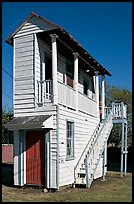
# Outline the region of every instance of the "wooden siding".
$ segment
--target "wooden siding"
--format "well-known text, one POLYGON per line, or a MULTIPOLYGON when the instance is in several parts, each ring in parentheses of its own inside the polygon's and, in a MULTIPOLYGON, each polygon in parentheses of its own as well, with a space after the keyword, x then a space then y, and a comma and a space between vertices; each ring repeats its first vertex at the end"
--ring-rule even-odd
POLYGON ((52 24, 46 22, 45 24, 44 21, 42 21, 33 16, 31 19, 30 18, 26 24, 25 22, 25 25, 20 29, 16 35, 16 37, 18 37, 22 36, 26 34, 36 33, 50 30, 57 28, 53 25, 50 25, 52 24))
POLYGON ((17 38, 14 39, 15 44, 14 51, 14 115, 19 111, 20 113, 30 108, 33 109, 34 107, 34 84, 33 77, 34 79, 33 70, 33 35, 27 35, 29 36, 25 36, 17 38))
POLYGON ((59 182, 60 186, 66 185, 70 184, 74 182, 74 167, 76 164, 82 152, 91 136, 93 132, 99 121, 97 118, 89 116, 86 114, 74 111, 67 108, 62 107, 64 106, 59 105, 59 151, 59 182), (73 121, 74 121, 74 127, 75 131, 74 138, 74 154, 75 158, 76 159, 67 161, 66 158, 66 121, 67 119, 73 121))

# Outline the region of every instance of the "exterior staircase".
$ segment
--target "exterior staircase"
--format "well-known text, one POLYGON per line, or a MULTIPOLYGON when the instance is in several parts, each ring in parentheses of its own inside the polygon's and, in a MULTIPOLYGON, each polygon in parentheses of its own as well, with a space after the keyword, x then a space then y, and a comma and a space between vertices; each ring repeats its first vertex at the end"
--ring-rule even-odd
MULTIPOLYGON (((123 156, 127 154, 127 106, 123 104, 123 102, 119 103, 117 102, 113 102, 111 107, 105 107, 105 119, 102 120, 97 126, 81 155, 74 169, 74 185, 77 184, 83 184, 87 186, 85 187, 90 187, 92 183, 96 176, 96 174, 100 169, 101 159, 103 159, 103 163, 101 166, 101 175, 104 176, 105 174, 105 149, 107 145, 107 141, 108 139, 113 126, 113 124, 122 124, 122 142, 121 150, 122 148, 121 155, 121 174, 122 176, 123 168, 123 156), (124 136, 124 134, 124 126, 126 126, 126 131, 124 136)), ((126 155, 125 157, 125 175, 126 173, 126 155)))
POLYGON ((105 146, 107 143, 108 138, 110 134, 111 130, 113 126, 112 119, 112 109, 109 109, 106 115, 106 119, 102 120, 97 126, 86 146, 79 159, 74 169, 74 184, 84 184, 87 186, 85 187, 90 187, 92 182, 94 179, 97 168, 102 157, 103 157, 105 146))

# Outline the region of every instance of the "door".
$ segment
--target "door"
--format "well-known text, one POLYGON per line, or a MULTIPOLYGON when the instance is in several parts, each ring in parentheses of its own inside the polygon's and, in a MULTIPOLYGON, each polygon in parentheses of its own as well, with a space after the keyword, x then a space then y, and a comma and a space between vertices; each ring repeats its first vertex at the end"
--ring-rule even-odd
POLYGON ((42 131, 27 131, 26 134, 26 182, 27 184, 44 185, 45 183, 45 146, 45 133, 42 131))

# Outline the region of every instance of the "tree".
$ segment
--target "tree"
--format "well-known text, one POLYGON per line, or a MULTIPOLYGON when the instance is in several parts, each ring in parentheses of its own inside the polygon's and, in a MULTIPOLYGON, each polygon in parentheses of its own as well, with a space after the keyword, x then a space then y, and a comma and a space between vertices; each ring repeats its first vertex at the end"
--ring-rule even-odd
MULTIPOLYGON (((129 146, 132 142, 132 93, 126 89, 118 87, 107 85, 106 88, 106 106, 111 106, 111 103, 114 102, 124 102, 125 105, 127 105, 127 112, 128 130, 128 144, 129 146)), ((108 143, 116 143, 114 144, 118 145, 120 144, 121 136, 121 126, 119 125, 114 125, 114 126, 109 137, 108 143)))
POLYGON ((11 110, 5 111, 7 110, 2 110, 2 144, 12 143, 13 141, 13 133, 6 128, 5 129, 5 124, 10 121, 11 121, 11 120, 13 116, 13 111, 11 110))

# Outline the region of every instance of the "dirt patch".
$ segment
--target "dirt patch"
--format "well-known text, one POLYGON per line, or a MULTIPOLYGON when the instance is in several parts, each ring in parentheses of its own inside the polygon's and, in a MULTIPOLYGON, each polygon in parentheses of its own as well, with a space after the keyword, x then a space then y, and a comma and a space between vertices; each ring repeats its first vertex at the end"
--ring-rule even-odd
POLYGON ((108 172, 105 181, 102 181, 102 178, 94 180, 90 188, 81 188, 83 187, 72 188, 72 186, 66 186, 62 187, 57 191, 43 193, 41 188, 29 187, 8 187, 4 185, 2 185, 2 201, 5 202, 131 202, 132 200, 132 174, 128 172, 127 176, 125 176, 121 178, 119 172, 108 172))

